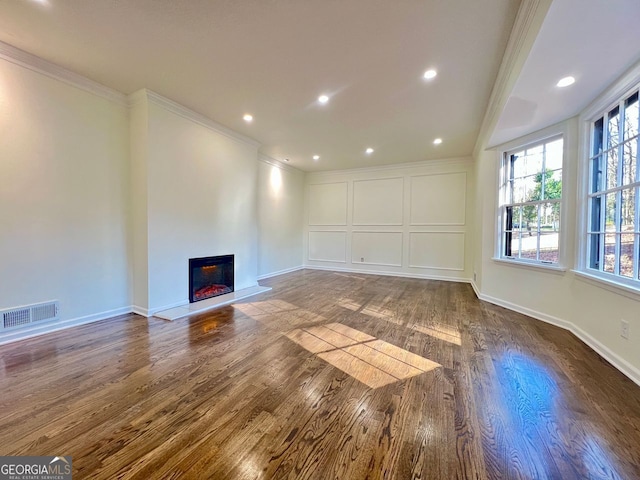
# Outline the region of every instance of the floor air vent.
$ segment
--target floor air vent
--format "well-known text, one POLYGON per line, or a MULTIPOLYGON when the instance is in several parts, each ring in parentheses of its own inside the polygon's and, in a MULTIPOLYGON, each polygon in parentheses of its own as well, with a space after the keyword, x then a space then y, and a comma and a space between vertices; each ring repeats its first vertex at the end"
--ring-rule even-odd
POLYGON ((56 320, 59 318, 59 301, 49 302, 36 304, 4 310, 0 310, 0 318, 2 322, 1 326, 3 329, 17 327, 37 322, 56 320))

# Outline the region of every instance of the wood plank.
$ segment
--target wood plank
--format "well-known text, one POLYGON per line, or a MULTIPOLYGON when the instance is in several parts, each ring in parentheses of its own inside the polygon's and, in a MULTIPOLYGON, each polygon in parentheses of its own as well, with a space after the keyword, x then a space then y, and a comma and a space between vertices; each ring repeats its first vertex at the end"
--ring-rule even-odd
POLYGON ((467 284, 336 272, 301 270, 264 281, 274 290, 214 311, 172 322, 130 314, 38 337, 0 347, 0 452, 11 455, 73 455, 74 478, 108 479, 207 478, 489 479, 511 478, 614 479, 640 478, 640 389, 569 332, 479 300, 467 284))

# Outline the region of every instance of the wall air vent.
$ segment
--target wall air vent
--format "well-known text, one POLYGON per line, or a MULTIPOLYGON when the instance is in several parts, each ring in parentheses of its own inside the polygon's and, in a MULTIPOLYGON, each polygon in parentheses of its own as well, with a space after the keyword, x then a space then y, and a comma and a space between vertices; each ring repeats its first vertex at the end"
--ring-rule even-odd
POLYGON ((38 322, 57 320, 59 319, 59 301, 34 304, 10 309, 0 310, 0 329, 4 329, 22 326, 38 322))

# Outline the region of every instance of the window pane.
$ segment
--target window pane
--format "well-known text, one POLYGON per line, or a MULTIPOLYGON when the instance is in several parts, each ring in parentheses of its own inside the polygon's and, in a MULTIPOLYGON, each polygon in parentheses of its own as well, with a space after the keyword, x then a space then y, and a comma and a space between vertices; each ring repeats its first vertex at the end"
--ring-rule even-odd
POLYGON ((622 234, 621 236, 619 268, 620 275, 630 278, 633 278, 633 263, 634 241, 635 234, 622 234))
POLYGON ((630 189, 626 189, 622 191, 621 216, 621 226, 620 231, 625 232, 634 232, 635 212, 635 188, 630 189))
POLYGON ((607 172, 606 170, 607 181, 606 188, 609 189, 615 188, 618 184, 617 177, 618 157, 618 153, 617 149, 607 152, 607 172))
POLYGON ((611 193, 606 195, 605 218, 605 230, 608 232, 612 231, 616 231, 615 217, 616 203, 617 205, 616 199, 617 193, 611 193))
POLYGON ((537 199, 540 193, 539 188, 536 191, 536 175, 526 177, 513 180, 513 203, 521 203, 537 199))
POLYGON ((517 180, 512 180, 510 183, 510 197, 511 198, 507 197, 507 203, 522 203, 526 196, 526 192, 525 185, 521 178, 517 180))
POLYGON ((512 174, 512 178, 518 178, 523 177, 527 175, 526 166, 526 158, 523 151, 518 153, 511 156, 512 174))
POLYGON ((507 231, 518 230, 519 228, 522 207, 516 206, 507 206, 505 209, 505 221, 504 230, 507 231))
POLYGON ((507 256, 518 258, 520 250, 520 242, 521 230, 516 230, 512 232, 510 244, 510 253, 507 253, 507 256))
POLYGON ((605 245, 604 264, 604 268, 603 268, 605 272, 614 273, 615 263, 615 248, 616 234, 611 233, 605 235, 605 245))
POLYGON ((591 182, 591 193, 599 192, 603 190, 603 166, 602 164, 603 160, 602 156, 598 156, 592 160, 592 167, 591 176, 592 174, 591 182))
POLYGON ((622 179, 624 184, 629 184, 635 182, 636 175, 637 155, 637 140, 635 139, 624 143, 622 147, 623 149, 623 175, 622 179))
POLYGON ((620 142, 618 137, 619 133, 619 106, 609 112, 608 117, 607 127, 608 135, 608 144, 607 148, 610 148, 620 142))
POLYGON ((600 262, 599 261, 599 251, 600 243, 603 235, 594 234, 590 234, 589 237, 589 268, 599 269, 600 262))
POLYGON ((546 170, 545 176, 544 195, 544 199, 560 199, 562 196, 562 174, 561 170, 551 171, 546 170))
POLYGON ((526 150, 527 160, 527 166, 528 174, 538 173, 542 171, 543 163, 543 157, 544 145, 542 144, 537 146, 530 148, 526 150))
POLYGON ((536 260, 537 258, 538 238, 538 210, 539 206, 536 205, 523 206, 523 224, 521 230, 522 241, 521 242, 521 258, 536 260))
POLYGON ((519 207, 512 207, 513 216, 512 219, 512 229, 514 230, 518 230, 521 228, 520 223, 521 223, 522 207, 517 206, 519 207))
POLYGON ((529 150, 525 153, 524 151, 511 155, 513 178, 520 178, 536 174, 538 172, 542 170, 542 159, 541 148, 540 151, 529 150))
POLYGON ((514 207, 508 206, 505 208, 504 223, 503 228, 505 232, 504 256, 517 256, 519 249, 519 233, 522 207, 514 207))
POLYGON ((528 193, 528 201, 537 201, 542 200, 542 184, 544 180, 545 175, 541 172, 527 178, 530 180, 528 186, 530 189, 528 193))
POLYGON ((597 155, 602 152, 603 148, 602 149, 603 141, 603 117, 594 122, 593 132, 592 151, 591 156, 597 155))
POLYGON ((560 203, 547 203, 540 206, 540 260, 558 263, 558 258, 559 233, 560 223, 560 203))
POLYGON ((563 152, 563 139, 559 139, 547 144, 546 145, 545 169, 549 170, 556 170, 562 168, 563 152))
POLYGON ((603 198, 602 196, 592 197, 591 212, 591 221, 590 230, 593 232, 601 232, 601 225, 600 221, 601 217, 601 209, 603 198))
POLYGON ((638 99, 638 93, 636 93, 627 99, 625 103, 625 117, 624 138, 625 140, 635 136, 638 134, 638 122, 639 118, 638 99))

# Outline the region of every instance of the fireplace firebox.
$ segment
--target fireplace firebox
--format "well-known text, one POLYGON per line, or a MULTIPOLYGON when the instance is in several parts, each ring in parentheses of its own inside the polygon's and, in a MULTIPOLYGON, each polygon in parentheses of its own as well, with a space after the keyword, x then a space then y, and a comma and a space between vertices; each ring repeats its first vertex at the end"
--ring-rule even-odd
POLYGON ((189 259, 189 299, 191 303, 195 302, 234 291, 234 255, 217 256, 189 259))

